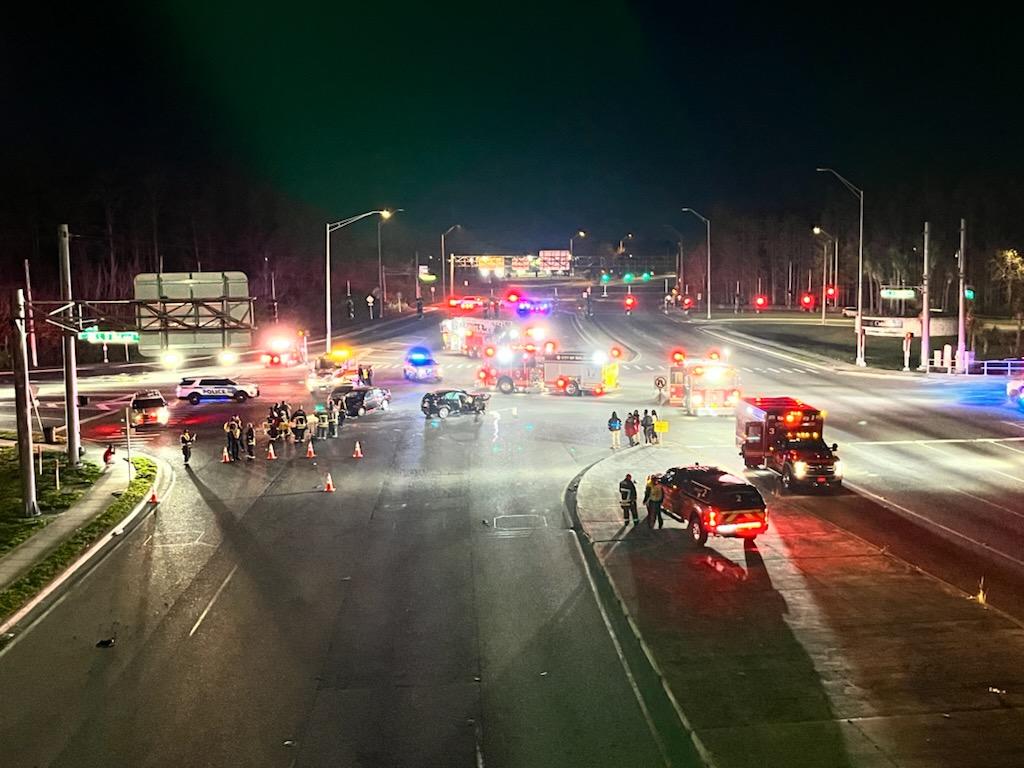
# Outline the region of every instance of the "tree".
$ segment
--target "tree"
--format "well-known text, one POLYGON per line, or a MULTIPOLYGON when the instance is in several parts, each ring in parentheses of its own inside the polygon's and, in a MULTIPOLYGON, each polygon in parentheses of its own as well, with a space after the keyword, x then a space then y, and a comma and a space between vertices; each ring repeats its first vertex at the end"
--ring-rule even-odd
POLYGON ((1015 356, 1021 356, 1022 331, 1024 331, 1024 257, 1015 249, 1004 249, 997 252, 992 261, 992 269, 995 279, 1005 283, 1007 291, 1009 308, 1017 323, 1014 351, 1015 356))

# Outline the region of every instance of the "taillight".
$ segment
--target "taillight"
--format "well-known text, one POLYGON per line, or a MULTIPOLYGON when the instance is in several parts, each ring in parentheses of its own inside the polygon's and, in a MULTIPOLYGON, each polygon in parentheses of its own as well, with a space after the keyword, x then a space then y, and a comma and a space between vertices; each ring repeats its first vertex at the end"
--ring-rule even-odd
POLYGON ((488 378, 488 373, 485 369, 481 369, 478 373, 478 377, 482 380, 486 380, 487 376, 488 378))
POLYGON ((709 508, 707 512, 707 527, 710 529, 715 529, 717 526, 717 511, 713 508, 709 508))
POLYGON ((556 387, 559 389, 564 389, 566 386, 566 380, 563 378, 559 378, 556 382, 556 387))

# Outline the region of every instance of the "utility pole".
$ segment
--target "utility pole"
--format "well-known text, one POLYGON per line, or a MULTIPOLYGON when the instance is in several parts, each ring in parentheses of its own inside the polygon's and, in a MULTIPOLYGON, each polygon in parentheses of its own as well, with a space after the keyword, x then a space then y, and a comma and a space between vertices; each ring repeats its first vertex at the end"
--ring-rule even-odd
POLYGON ((24 292, 18 288, 15 299, 15 315, 13 323, 15 332, 14 379, 17 432, 23 508, 23 517, 34 517, 40 514, 36 497, 35 469, 33 465, 33 441, 31 427, 30 394, 26 338, 27 312, 24 292))
POLYGON ((278 324, 279 319, 278 308, 278 304, 276 294, 276 272, 272 270, 270 274, 271 284, 271 289, 272 305, 273 317, 275 325, 278 324))
POLYGON ((965 296, 965 266, 966 258, 965 254, 966 220, 962 217, 960 227, 960 247, 958 257, 959 287, 958 310, 958 333, 955 366, 958 373, 967 373, 966 359, 965 296))
POLYGON ((415 252, 415 263, 413 279, 414 285, 414 299, 421 299, 421 292, 419 276, 419 258, 418 249, 415 252))
POLYGON ((924 262, 922 284, 922 300, 923 304, 922 313, 921 350, 920 370, 927 372, 929 368, 930 352, 930 306, 929 283, 930 268, 929 259, 930 223, 925 221, 923 235, 923 256, 924 262))
POLYGON ((31 309, 32 297, 30 267, 29 261, 26 257, 24 261, 25 281, 25 295, 28 308, 26 323, 31 361, 32 367, 38 367, 37 346, 34 319, 34 314, 31 309))
MULTIPOLYGON (((65 388, 65 418, 69 465, 76 467, 80 465, 80 422, 79 418, 76 349, 76 335, 64 329, 62 335, 65 388)), ((60 298, 66 305, 64 317, 68 325, 72 324, 75 317, 72 296, 68 226, 64 224, 59 226, 58 233, 60 277, 60 298)))
POLYGON ((828 240, 823 245, 822 285, 821 288, 821 324, 826 326, 827 288, 828 267, 830 260, 828 252, 828 240))

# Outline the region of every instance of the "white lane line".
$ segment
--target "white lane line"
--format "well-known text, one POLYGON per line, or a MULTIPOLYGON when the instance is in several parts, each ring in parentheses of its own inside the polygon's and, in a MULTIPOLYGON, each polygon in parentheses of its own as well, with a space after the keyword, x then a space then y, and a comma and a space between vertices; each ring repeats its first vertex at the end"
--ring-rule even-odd
POLYGON ((929 446, 933 444, 978 444, 985 443, 1000 444, 1006 442, 1024 442, 1024 437, 1004 437, 1000 438, 980 437, 978 438, 948 438, 914 439, 883 441, 851 441, 845 444, 850 445, 912 445, 929 446))
POLYGON ((952 486, 946 486, 950 489, 956 492, 981 502, 994 508, 1020 518, 1024 518, 1024 513, 1014 510, 989 500, 977 495, 952 486))
MULTIPOLYGON (((1004 443, 997 439, 991 439, 993 440, 985 441, 994 445, 1016 453, 1024 454, 1024 450, 1018 449, 1004 443)), ((1012 440, 1011 438, 1007 438, 1003 440, 1012 440)))
POLYGON ((239 567, 237 563, 231 570, 215 593, 206 607, 200 615, 187 636, 192 637, 196 632, 212 608, 218 598, 230 581, 239 567))
POLYGON ((648 365, 646 367, 648 371, 653 371, 656 369, 652 366, 648 365))
POLYGON ((755 371, 751 368, 745 367, 742 367, 742 370, 749 373, 753 373, 755 371))

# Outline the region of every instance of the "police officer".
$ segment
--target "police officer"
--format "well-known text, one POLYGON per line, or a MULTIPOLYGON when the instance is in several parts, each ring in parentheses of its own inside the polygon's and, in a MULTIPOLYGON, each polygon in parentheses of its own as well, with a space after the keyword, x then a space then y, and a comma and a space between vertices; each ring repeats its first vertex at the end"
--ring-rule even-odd
POLYGON ((184 465, 188 468, 191 457, 192 446, 197 438, 192 434, 186 426, 180 437, 180 443, 184 461, 184 465))
POLYGON ((245 429, 244 437, 247 454, 247 461, 255 460, 256 438, 256 434, 254 426, 252 422, 249 422, 245 429))
POLYGON ((326 411, 328 422, 328 436, 332 438, 338 437, 339 415, 339 411, 337 403, 333 398, 328 398, 326 406, 326 411))
POLYGON ((325 409, 317 413, 317 439, 323 440, 327 437, 329 425, 329 418, 325 409))
POLYGON ((292 429, 297 442, 305 442, 306 431, 308 426, 307 416, 301 404, 292 415, 292 429))

